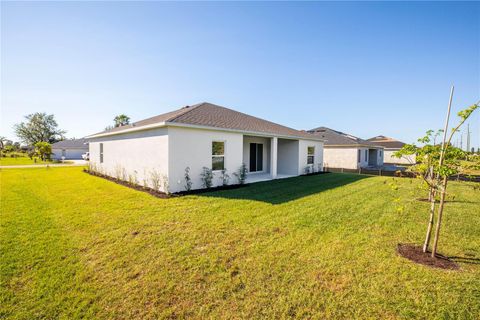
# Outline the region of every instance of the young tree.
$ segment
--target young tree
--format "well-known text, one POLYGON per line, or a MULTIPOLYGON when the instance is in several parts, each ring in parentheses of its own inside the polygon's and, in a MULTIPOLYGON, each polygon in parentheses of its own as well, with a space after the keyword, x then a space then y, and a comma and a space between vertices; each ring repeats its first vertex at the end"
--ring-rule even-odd
POLYGON ((128 125, 130 122, 130 117, 124 114, 119 114, 121 115, 117 115, 114 119, 115 127, 119 127, 121 126, 128 125))
MULTIPOLYGON (((416 154, 417 163, 408 169, 413 172, 427 185, 429 190, 428 194, 430 203, 429 218, 425 240, 422 251, 427 252, 430 244, 436 209, 437 195, 441 195, 438 208, 438 215, 432 252, 432 258, 436 253, 445 199, 448 177, 461 172, 463 164, 461 160, 465 158, 466 153, 460 149, 453 146, 451 142, 453 136, 473 112, 479 107, 477 103, 458 113, 460 120, 459 124, 454 128, 447 138, 448 121, 449 115, 448 113, 445 130, 440 130, 434 135, 432 130, 428 131, 425 137, 417 140, 424 145, 421 148, 414 145, 406 145, 394 155, 399 157, 416 154), (442 132, 444 135, 441 146, 436 144, 436 137, 442 132), (433 145, 429 143, 433 141, 433 145)), ((450 101, 449 109, 451 104, 451 99, 450 101)))
POLYGON ((39 142, 44 142, 53 143, 63 139, 66 131, 59 129, 57 123, 54 118, 54 114, 48 115, 45 113, 37 113, 39 112, 25 116, 25 117, 28 120, 14 126, 15 134, 19 137, 21 141, 28 145, 32 146, 39 142))
POLYGON ((52 152, 51 144, 47 142, 37 142, 35 145, 35 152, 38 157, 42 159, 42 161, 46 161, 46 160, 50 159, 50 154, 51 156, 52 152))
MULTIPOLYGON (((435 257, 436 255, 439 238, 442 219, 448 180, 448 177, 456 173, 454 168, 451 167, 446 160, 450 156, 458 160, 465 158, 466 155, 463 151, 451 146, 451 141, 454 135, 471 115, 476 110, 479 108, 480 100, 478 102, 463 110, 458 113, 460 120, 456 127, 453 128, 448 139, 444 133, 439 163, 439 169, 437 173, 437 181, 440 181, 439 185, 440 193, 440 201, 438 211, 438 215, 434 239, 431 256, 435 257)), ((448 121, 450 110, 450 105, 449 108, 445 128, 445 132, 448 127, 448 121)), ((453 86, 452 88, 452 95, 453 93, 453 86)))

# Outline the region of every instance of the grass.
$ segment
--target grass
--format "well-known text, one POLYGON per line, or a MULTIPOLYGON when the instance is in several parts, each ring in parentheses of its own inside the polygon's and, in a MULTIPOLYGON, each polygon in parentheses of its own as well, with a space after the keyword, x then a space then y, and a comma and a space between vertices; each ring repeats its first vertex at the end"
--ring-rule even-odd
POLYGON ((433 269, 413 263, 395 254, 398 242, 422 242, 429 203, 409 200, 420 196, 413 179, 397 179, 398 191, 391 187, 393 178, 360 176, 352 174, 331 174, 294 178, 254 184, 244 188, 168 199, 161 199, 81 172, 81 168, 60 168, 6 169, 1 171, 1 218, 0 241, 1 258, 0 318, 13 319, 94 318, 98 319, 215 318, 316 318, 344 319, 361 318, 404 319, 418 318, 441 319, 480 319, 480 214, 480 192, 473 183, 452 182, 450 191, 456 200, 447 203, 439 251, 449 256, 456 256, 462 270, 458 272, 433 269))
POLYGON ((480 160, 475 160, 477 161, 462 161, 462 164, 464 167, 463 173, 469 175, 480 175, 480 160))
MULTIPOLYGON (((33 159, 28 158, 30 157, 22 156, 12 157, 6 156, 8 157, 0 157, 0 166, 27 165, 40 165, 57 163, 61 163, 61 161, 54 160, 46 161, 41 161, 43 160, 37 158, 36 161, 33 159)), ((68 161, 63 162, 68 164, 68 161)))

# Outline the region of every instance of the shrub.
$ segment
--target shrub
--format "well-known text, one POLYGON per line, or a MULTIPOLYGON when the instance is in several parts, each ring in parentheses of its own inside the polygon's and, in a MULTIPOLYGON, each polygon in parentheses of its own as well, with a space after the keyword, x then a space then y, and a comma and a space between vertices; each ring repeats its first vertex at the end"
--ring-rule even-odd
POLYGON ((238 183, 243 185, 244 183, 245 185, 247 174, 247 167, 243 162, 242 164, 236 173, 233 174, 237 177, 238 181, 238 183))
POLYGON ((309 165, 307 165, 304 169, 304 174, 308 175, 309 173, 310 175, 311 171, 312 167, 309 165))
POLYGON ((229 185, 228 184, 230 177, 227 172, 227 169, 223 169, 221 172, 221 174, 220 178, 223 186, 229 185))
POLYGON ((164 174, 165 175, 161 175, 162 186, 163 188, 163 192, 167 194, 170 194, 169 185, 168 176, 164 174))
POLYGON ((192 182, 190 176, 190 168, 186 166, 184 175, 185 181, 185 189, 186 191, 190 191, 192 187, 192 182))
POLYGON ((154 170, 150 172, 150 179, 152 188, 156 191, 160 191, 161 179, 161 174, 154 170))
POLYGON ((38 156, 44 161, 49 160, 52 153, 52 151, 51 144, 47 142, 38 142, 34 144, 35 148, 35 151, 38 156))
POLYGON ((121 165, 117 164, 114 168, 114 176, 117 180, 121 180, 122 176, 123 169, 121 165))
POLYGON ((133 174, 129 174, 128 177, 128 183, 131 185, 137 185, 138 183, 137 176, 137 172, 135 169, 133 174))
POLYGON ((211 188, 213 184, 212 182, 213 180, 213 174, 211 169, 203 166, 201 175, 202 185, 203 188, 211 188))

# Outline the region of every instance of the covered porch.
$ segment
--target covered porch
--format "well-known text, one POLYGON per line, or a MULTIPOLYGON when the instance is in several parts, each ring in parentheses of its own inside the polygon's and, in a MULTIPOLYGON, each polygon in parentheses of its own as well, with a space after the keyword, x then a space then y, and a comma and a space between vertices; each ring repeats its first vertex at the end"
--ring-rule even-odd
POLYGON ((283 139, 275 137, 270 137, 252 136, 244 135, 243 140, 243 162, 247 167, 247 183, 264 181, 295 176, 299 175, 299 140, 287 139, 283 139))

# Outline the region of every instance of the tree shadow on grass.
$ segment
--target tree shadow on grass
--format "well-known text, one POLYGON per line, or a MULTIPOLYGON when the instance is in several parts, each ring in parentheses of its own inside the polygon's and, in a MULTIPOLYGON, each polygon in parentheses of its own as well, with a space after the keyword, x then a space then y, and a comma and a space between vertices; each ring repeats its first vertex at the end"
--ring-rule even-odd
POLYGON ((458 263, 473 264, 480 265, 480 258, 469 257, 451 256, 452 257, 447 257, 451 260, 458 263))
POLYGON ((276 205, 299 199, 310 195, 339 187, 361 180, 371 177, 366 175, 350 174, 345 173, 343 174, 327 173, 329 174, 323 174, 288 178, 262 182, 253 183, 237 189, 217 191, 198 194, 198 196, 211 197, 216 197, 230 199, 239 199, 260 201, 276 205))

